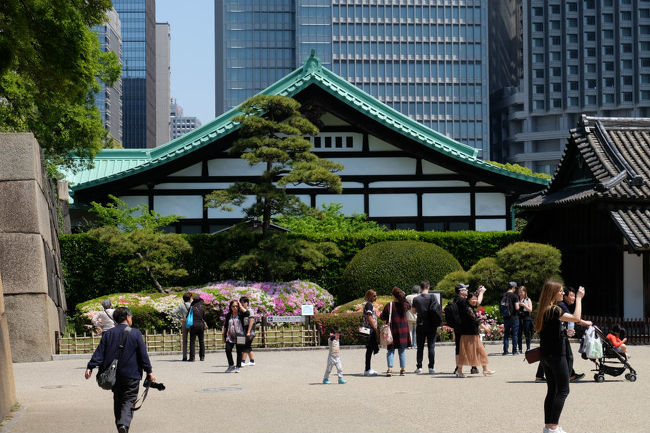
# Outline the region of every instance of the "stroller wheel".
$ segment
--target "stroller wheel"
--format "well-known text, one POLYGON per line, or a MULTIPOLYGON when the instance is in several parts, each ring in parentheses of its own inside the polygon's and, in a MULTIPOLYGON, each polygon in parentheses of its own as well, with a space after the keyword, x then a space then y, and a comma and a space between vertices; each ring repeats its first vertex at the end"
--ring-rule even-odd
POLYGON ((636 375, 634 374, 626 374, 625 378, 629 381, 631 382, 635 382, 636 380, 636 375))
POLYGON ((605 378, 604 379, 604 375, 600 374, 595 374, 594 377, 595 382, 600 383, 604 382, 605 378))

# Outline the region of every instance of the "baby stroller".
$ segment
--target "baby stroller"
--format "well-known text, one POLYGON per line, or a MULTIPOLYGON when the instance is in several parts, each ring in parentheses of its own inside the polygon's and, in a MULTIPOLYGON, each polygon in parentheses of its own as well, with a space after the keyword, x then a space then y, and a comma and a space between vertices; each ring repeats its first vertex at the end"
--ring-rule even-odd
MULTIPOLYGON (((619 376, 624 373, 626 369, 630 371, 625 375, 625 379, 631 382, 636 381, 636 372, 628 362, 628 357, 624 354, 616 351, 611 343, 600 329, 594 325, 596 337, 601 340, 603 348, 603 355, 601 358, 593 360, 596 368, 591 371, 597 371, 594 375, 594 380, 598 383, 604 382, 605 378, 604 375, 607 374, 611 376, 619 376)), ((586 357, 584 353, 582 357, 586 357)))

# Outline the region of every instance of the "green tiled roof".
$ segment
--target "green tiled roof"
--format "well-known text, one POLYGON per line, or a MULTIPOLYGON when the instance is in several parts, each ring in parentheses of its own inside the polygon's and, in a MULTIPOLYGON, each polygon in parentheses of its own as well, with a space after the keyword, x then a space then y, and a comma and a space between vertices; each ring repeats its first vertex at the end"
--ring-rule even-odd
MULTIPOLYGON (((476 157, 479 150, 456 141, 422 125, 376 99, 322 66, 318 58, 312 53, 303 66, 286 76, 263 91, 262 94, 277 94, 292 97, 311 84, 317 85, 343 102, 355 108, 369 117, 431 149, 471 165, 506 176, 542 185, 548 184, 548 180, 514 172, 495 166, 476 157)), ((93 169, 67 174, 66 178, 71 184, 71 190, 78 190, 109 182, 141 172, 163 164, 207 145, 239 128, 239 124, 230 120, 239 113, 236 109, 231 109, 205 125, 159 147, 152 149, 118 149, 104 150, 95 157, 93 169)))

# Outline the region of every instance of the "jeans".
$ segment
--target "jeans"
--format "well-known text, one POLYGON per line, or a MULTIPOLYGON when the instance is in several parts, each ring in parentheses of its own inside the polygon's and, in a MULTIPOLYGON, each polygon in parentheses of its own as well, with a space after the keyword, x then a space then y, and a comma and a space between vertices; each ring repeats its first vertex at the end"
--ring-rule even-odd
POLYGON ((203 323, 201 321, 201 327, 199 328, 192 326, 190 329, 190 343, 189 352, 190 350, 189 356, 190 360, 195 360, 195 349, 196 337, 198 337, 199 343, 199 356, 202 361, 205 356, 204 333, 203 323))
POLYGON ((531 320, 527 320, 519 319, 519 326, 517 334, 517 340, 519 352, 522 352, 522 334, 526 339, 526 350, 530 350, 531 341, 532 335, 532 326, 533 324, 531 320))
POLYGON ((513 350, 513 354, 517 352, 517 335, 519 326, 519 322, 518 317, 510 317, 504 319, 503 352, 504 354, 508 353, 509 342, 508 339, 512 337, 513 350))
POLYGON ((225 349, 229 367, 233 366, 234 364, 232 355, 232 351, 233 347, 236 347, 236 356, 237 362, 236 366, 237 368, 241 367, 242 359, 242 345, 237 345, 237 344, 226 341, 225 349))
MULTIPOLYGON (((400 365, 400 368, 406 368, 406 348, 398 348, 398 353, 400 365)), ((389 368, 393 367, 394 354, 395 348, 394 346, 388 346, 387 351, 387 363, 389 368)))
POLYGON ((434 368, 435 358, 435 349, 436 329, 429 326, 417 326, 417 343, 416 364, 417 368, 421 368, 423 359, 424 345, 426 338, 428 351, 428 368, 434 368))
POLYGON ((133 406, 137 399, 138 395, 140 380, 118 376, 115 384, 113 388, 114 414, 116 426, 123 425, 128 428, 133 417, 133 406))
POLYGON ((409 330, 411 338, 411 342, 410 347, 416 347, 417 337, 417 327, 416 322, 408 322, 409 330))
POLYGON ((546 375, 547 387, 547 394, 544 401, 544 420, 545 424, 558 424, 565 401, 569 393, 569 369, 566 358, 563 356, 556 357, 543 357, 540 362, 546 375))

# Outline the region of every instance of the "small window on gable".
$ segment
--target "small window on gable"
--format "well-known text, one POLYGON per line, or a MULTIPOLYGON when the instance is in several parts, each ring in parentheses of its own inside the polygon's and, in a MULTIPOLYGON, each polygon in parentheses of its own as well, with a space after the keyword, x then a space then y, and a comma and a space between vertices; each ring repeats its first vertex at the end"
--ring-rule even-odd
POLYGON ((349 148, 353 148, 354 141, 352 136, 347 136, 346 139, 346 147, 349 148))
POLYGON ((321 148, 321 138, 320 136, 316 136, 315 138, 314 136, 314 147, 317 148, 321 148))
POLYGON ((337 149, 341 149, 343 146, 343 137, 342 137, 338 136, 340 137, 335 137, 336 145, 337 149))

